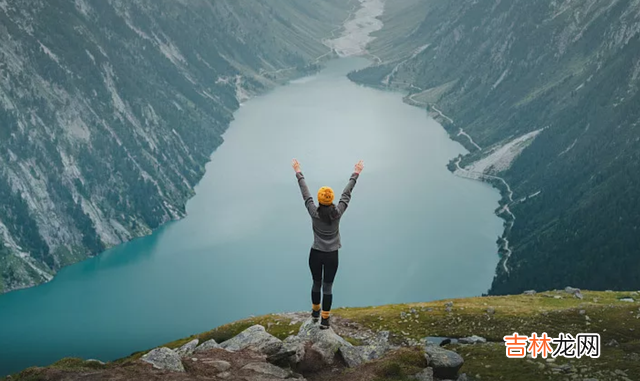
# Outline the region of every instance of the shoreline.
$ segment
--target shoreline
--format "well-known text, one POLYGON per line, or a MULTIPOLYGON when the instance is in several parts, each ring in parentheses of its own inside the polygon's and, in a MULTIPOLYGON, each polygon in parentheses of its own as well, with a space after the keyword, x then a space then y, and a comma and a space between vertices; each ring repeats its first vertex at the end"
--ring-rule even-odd
MULTIPOLYGON (((510 271, 507 265, 509 259, 512 253, 508 239, 516 218, 509 208, 510 205, 514 203, 512 190, 508 183, 504 179, 500 177, 478 172, 474 172, 459 166, 461 159, 469 156, 475 152, 480 152, 484 150, 460 127, 456 135, 449 126, 453 127, 455 125, 454 120, 444 114, 432 104, 427 103, 414 99, 415 96, 421 94, 424 90, 418 88, 419 92, 407 94, 403 99, 404 102, 415 107, 424 108, 431 117, 442 126, 447 133, 450 139, 457 142, 463 146, 469 153, 453 158, 447 166, 452 174, 459 177, 482 182, 490 185, 499 191, 501 198, 496 209, 495 208, 494 214, 503 220, 504 231, 496 243, 498 248, 498 254, 500 258, 494 276, 496 276, 500 268, 509 276, 510 271)), ((408 88, 416 88, 412 83, 408 88)))

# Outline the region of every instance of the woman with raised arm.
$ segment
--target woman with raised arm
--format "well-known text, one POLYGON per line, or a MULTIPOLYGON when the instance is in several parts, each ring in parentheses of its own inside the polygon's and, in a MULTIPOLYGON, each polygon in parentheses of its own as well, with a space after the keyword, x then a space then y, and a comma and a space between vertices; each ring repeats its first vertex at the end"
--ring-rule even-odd
POLYGON ((314 236, 314 242, 310 252, 309 265, 313 280, 311 296, 312 302, 312 317, 317 323, 318 317, 323 316, 319 328, 326 329, 330 327, 329 320, 332 302, 332 287, 338 267, 338 251, 341 247, 339 228, 340 220, 348 206, 351 198, 351 193, 364 166, 361 160, 355 165, 355 169, 343 191, 337 206, 333 203, 334 199, 334 191, 329 187, 321 187, 317 195, 319 206, 316 206, 307 186, 298 161, 294 158, 293 165, 305 205, 312 220, 312 225, 314 236), (322 306, 321 304, 321 290, 322 292, 322 306))

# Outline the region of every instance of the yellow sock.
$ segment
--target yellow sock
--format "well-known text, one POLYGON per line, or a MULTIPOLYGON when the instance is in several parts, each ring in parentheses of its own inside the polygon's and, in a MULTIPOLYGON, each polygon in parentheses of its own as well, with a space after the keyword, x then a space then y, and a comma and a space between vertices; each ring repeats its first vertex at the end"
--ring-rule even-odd
POLYGON ((330 315, 330 311, 322 311, 321 315, 323 319, 328 319, 330 315))
POLYGON ((312 304, 312 307, 313 311, 319 311, 321 307, 321 305, 319 304, 315 305, 317 304, 312 304))

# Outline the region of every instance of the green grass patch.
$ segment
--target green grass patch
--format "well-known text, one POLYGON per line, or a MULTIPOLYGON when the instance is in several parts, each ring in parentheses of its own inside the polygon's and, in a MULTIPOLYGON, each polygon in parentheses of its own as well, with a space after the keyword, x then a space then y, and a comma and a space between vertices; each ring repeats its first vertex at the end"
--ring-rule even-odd
POLYGON ((559 357, 551 362, 539 357, 535 359, 528 358, 522 359, 510 359, 506 357, 505 347, 496 343, 491 343, 486 345, 450 346, 448 348, 456 351, 464 357, 465 361, 461 371, 479 379, 532 381, 545 380, 551 380, 556 381, 572 379, 575 374, 576 379, 591 378, 610 380, 637 379, 640 375, 640 364, 634 360, 622 349, 603 346, 600 358, 594 359, 590 358, 570 359, 559 357), (569 370, 563 371, 557 370, 562 366, 570 366, 569 370))
POLYGON ((640 338, 640 319, 635 318, 640 304, 621 302, 617 299, 629 293, 605 292, 583 292, 584 297, 582 301, 563 292, 550 292, 533 296, 521 295, 484 297, 448 300, 454 303, 452 312, 446 312, 444 304, 446 300, 434 302, 382 306, 378 307, 338 309, 335 313, 339 316, 353 320, 375 330, 388 330, 405 338, 421 339, 427 336, 463 337, 475 334, 486 338, 491 341, 502 341, 503 336, 517 332, 525 334, 546 332, 550 335, 556 335, 561 332, 568 333, 594 332, 602 334, 603 340, 615 339, 622 343, 640 338), (417 310, 416 314, 408 314, 411 308, 417 310), (494 314, 487 313, 489 306, 494 310, 494 314), (407 313, 406 318, 401 317, 402 312, 407 313), (584 315, 580 314, 580 310, 585 310, 584 315), (563 299, 555 299, 556 294, 563 299))
POLYGON ((47 369, 53 369, 65 371, 83 370, 88 371, 102 369, 106 369, 107 365, 101 363, 96 361, 88 361, 78 358, 64 358, 45 368, 39 367, 30 367, 17 374, 11 376, 11 378, 0 378, 0 380, 23 381, 37 381, 45 378, 44 374, 47 372, 47 369))

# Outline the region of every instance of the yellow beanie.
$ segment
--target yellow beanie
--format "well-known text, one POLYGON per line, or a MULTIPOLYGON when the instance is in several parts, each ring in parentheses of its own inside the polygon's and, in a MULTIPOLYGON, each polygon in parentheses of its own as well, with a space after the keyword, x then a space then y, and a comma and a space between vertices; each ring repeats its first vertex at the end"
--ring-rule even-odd
POLYGON ((329 187, 321 187, 318 192, 318 202, 322 205, 327 205, 327 206, 332 204, 334 199, 334 194, 333 190, 329 187))

